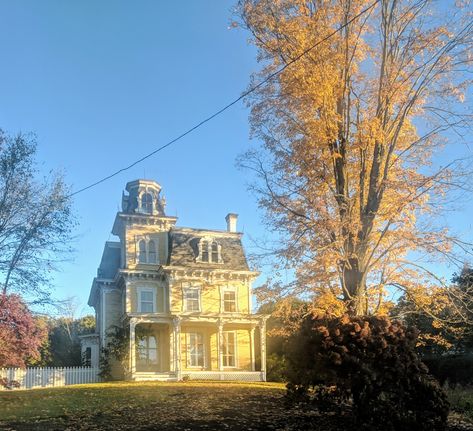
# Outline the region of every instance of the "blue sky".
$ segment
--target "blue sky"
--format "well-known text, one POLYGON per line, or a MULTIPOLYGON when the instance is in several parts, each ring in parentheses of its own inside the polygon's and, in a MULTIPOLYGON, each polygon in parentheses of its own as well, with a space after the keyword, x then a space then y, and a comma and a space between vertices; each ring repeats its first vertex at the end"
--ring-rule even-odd
MULTIPOLYGON (((96 180, 161 145, 239 95, 248 85, 250 72, 256 68, 254 49, 247 44, 247 34, 237 29, 229 29, 233 1, 214 0, 179 2, 83 0, 79 2, 43 1, 0 1, 0 38, 2 42, 2 66, 0 70, 0 127, 11 133, 33 131, 38 137, 38 159, 45 174, 51 169, 62 169, 75 190, 96 180)), ((86 304, 90 287, 106 240, 113 238, 110 233, 115 214, 120 204, 122 191, 127 181, 142 177, 155 179, 162 185, 169 215, 178 215, 178 225, 224 229, 226 213, 239 213, 239 226, 246 234, 257 235, 261 229, 255 199, 247 193, 245 174, 235 167, 235 157, 249 147, 247 111, 243 104, 239 104, 183 140, 129 171, 75 198, 74 204, 80 223, 74 263, 64 265, 55 280, 55 292, 58 297, 76 296, 80 302, 79 313, 88 312, 86 304)))
MULTIPOLYGON (((62 169, 73 189, 78 189, 116 170, 165 143, 241 94, 248 84, 250 73, 257 68, 254 48, 247 44, 248 34, 238 29, 229 29, 234 1, 208 0, 182 2, 105 0, 53 1, 0 0, 0 38, 2 42, 2 66, 0 70, 0 127, 11 133, 35 132, 38 139, 38 159, 45 175, 50 169, 62 169)), ((119 208, 122 191, 127 181, 145 177, 159 182, 167 199, 167 214, 179 217, 178 225, 216 229, 225 229, 225 215, 229 212, 239 213, 239 227, 246 235, 246 246, 250 245, 248 238, 263 235, 260 212, 255 199, 247 190, 247 174, 235 168, 235 158, 250 146, 247 108, 240 103, 183 140, 127 172, 76 197, 74 205, 79 221, 74 262, 63 265, 53 284, 57 298, 77 297, 79 314, 92 312, 86 305, 91 283, 99 263, 105 240, 113 239, 110 233, 115 214, 119 208)), ((456 227, 471 237, 471 202, 453 219, 456 227)))

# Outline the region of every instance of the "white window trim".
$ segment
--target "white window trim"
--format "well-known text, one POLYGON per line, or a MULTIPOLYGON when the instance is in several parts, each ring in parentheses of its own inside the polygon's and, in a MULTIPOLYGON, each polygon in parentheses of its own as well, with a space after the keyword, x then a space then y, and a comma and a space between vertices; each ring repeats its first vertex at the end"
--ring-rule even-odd
POLYGON ((203 332, 195 331, 193 330, 189 332, 186 332, 186 362, 187 368, 192 369, 198 369, 202 370, 207 368, 207 359, 206 338, 206 334, 203 332), (190 348, 189 350, 190 342, 190 335, 192 334, 199 334, 202 336, 203 352, 203 366, 198 366, 200 365, 195 366, 191 365, 190 354, 190 348))
MULTIPOLYGON (((238 342, 237 331, 235 330, 230 330, 228 331, 223 331, 223 334, 228 333, 233 333, 234 335, 234 347, 235 365, 233 366, 223 366, 224 369, 235 369, 239 368, 238 353, 238 342)), ((222 358, 222 365, 223 363, 223 356, 222 358)))
POLYGON ((234 286, 222 286, 220 290, 220 307, 221 313, 226 313, 230 314, 239 313, 238 287, 234 286), (225 309, 224 304, 225 306, 224 296, 225 292, 229 292, 228 291, 234 292, 235 294, 235 310, 236 311, 232 312, 225 311, 225 309))
POLYGON ((194 312, 201 312, 202 310, 201 290, 201 286, 186 286, 182 288, 182 311, 191 313, 194 312), (198 310, 187 310, 187 307, 186 292, 193 290, 194 290, 198 292, 198 310))
POLYGON ((154 236, 141 235, 135 237, 135 263, 141 265, 160 265, 159 252, 159 238, 154 236), (149 242, 154 241, 155 246, 156 262, 149 262, 149 242), (140 254, 139 244, 143 239, 145 242, 145 246, 146 262, 140 262, 139 258, 140 254))
MULTIPOLYGON (((137 308, 139 313, 144 313, 141 309, 141 296, 142 292, 151 292, 153 296, 153 312, 152 310, 151 313, 155 313, 156 311, 156 288, 152 287, 151 287, 139 286, 141 287, 137 287, 137 308)), ((150 312, 146 312, 146 313, 150 313, 150 312)))

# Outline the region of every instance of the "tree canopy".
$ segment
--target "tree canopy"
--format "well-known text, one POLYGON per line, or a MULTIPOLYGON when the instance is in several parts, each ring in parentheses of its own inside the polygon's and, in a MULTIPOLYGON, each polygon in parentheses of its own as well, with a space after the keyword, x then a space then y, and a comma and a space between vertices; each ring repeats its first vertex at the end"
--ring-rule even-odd
POLYGON ((40 320, 34 318, 24 301, 18 295, 14 294, 7 295, 0 293, 0 367, 24 367, 30 362, 40 359, 41 351, 41 347, 47 338, 47 329, 45 324, 40 320))
POLYGON ((463 2, 451 3, 426 0, 382 0, 374 2, 363 0, 241 0, 238 9, 242 25, 250 31, 262 68, 252 76, 255 82, 274 74, 268 84, 259 87, 247 97, 251 110, 251 132, 263 145, 241 157, 241 165, 255 172, 257 178, 252 187, 259 197, 259 204, 266 212, 265 221, 283 240, 272 249, 284 268, 295 268, 296 282, 289 287, 273 285, 269 294, 311 294, 318 301, 355 315, 386 313, 390 306, 389 295, 395 288, 419 304, 442 283, 431 268, 433 258, 458 263, 470 249, 464 240, 451 233, 439 216, 456 191, 468 189, 468 160, 451 160, 439 166, 435 157, 469 126, 472 117, 463 101, 469 87, 472 61, 473 25, 470 6, 463 2), (279 73, 275 73, 294 60, 298 60, 279 73))
POLYGON ((60 174, 51 172, 48 179, 38 179, 38 171, 35 164, 36 146, 34 136, 22 134, 11 136, 0 130, 0 286, 4 295, 12 291, 26 295, 36 302, 44 301, 48 295, 48 282, 58 260, 64 258, 71 252, 70 239, 75 222, 71 209, 71 201, 68 197, 69 191, 60 174))

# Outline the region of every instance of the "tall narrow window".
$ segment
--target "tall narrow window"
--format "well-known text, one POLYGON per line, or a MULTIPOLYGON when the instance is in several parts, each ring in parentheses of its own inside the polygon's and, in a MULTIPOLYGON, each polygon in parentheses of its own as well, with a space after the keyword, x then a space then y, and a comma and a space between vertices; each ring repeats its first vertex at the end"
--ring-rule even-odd
POLYGON ((204 262, 209 262, 209 257, 208 242, 206 241, 201 241, 201 260, 204 262))
POLYGON ((154 291, 149 288, 140 288, 139 291, 139 312, 146 313, 152 313, 155 311, 154 308, 154 291))
POLYGON ((223 292, 223 303, 224 307, 223 307, 225 312, 236 312, 236 292, 233 290, 228 290, 223 292))
POLYGON ((235 332, 223 332, 223 341, 222 345, 223 355, 223 367, 236 367, 236 336, 235 332))
POLYGON ((152 240, 151 239, 148 243, 148 263, 150 263, 152 264, 157 262, 156 248, 155 242, 152 240))
POLYGON ((137 338, 136 351, 137 368, 141 370, 152 370, 156 371, 158 364, 158 345, 156 337, 153 335, 144 335, 137 338))
POLYGON ((204 359, 204 352, 203 333, 188 333, 188 365, 192 367, 204 367, 205 360, 204 359))
POLYGON ((139 263, 147 263, 146 243, 146 241, 144 240, 140 240, 139 243, 139 257, 138 259, 139 263))
POLYGON ((211 260, 214 264, 215 263, 219 262, 219 253, 218 246, 217 242, 213 241, 211 247, 211 260))
POLYGON ((153 197, 151 193, 144 193, 141 198, 141 211, 149 214, 152 214, 153 210, 153 197))
POLYGON ((194 312, 199 311, 200 311, 200 289, 196 288, 188 288, 183 291, 184 299, 184 311, 194 312))

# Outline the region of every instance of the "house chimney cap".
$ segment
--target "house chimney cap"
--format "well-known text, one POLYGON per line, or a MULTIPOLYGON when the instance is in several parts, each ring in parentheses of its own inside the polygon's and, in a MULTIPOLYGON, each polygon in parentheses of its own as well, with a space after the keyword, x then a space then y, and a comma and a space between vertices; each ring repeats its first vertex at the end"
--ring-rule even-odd
POLYGON ((228 213, 225 219, 227 223, 227 231, 230 232, 235 232, 237 231, 236 226, 237 228, 237 224, 238 214, 234 213, 228 213))

